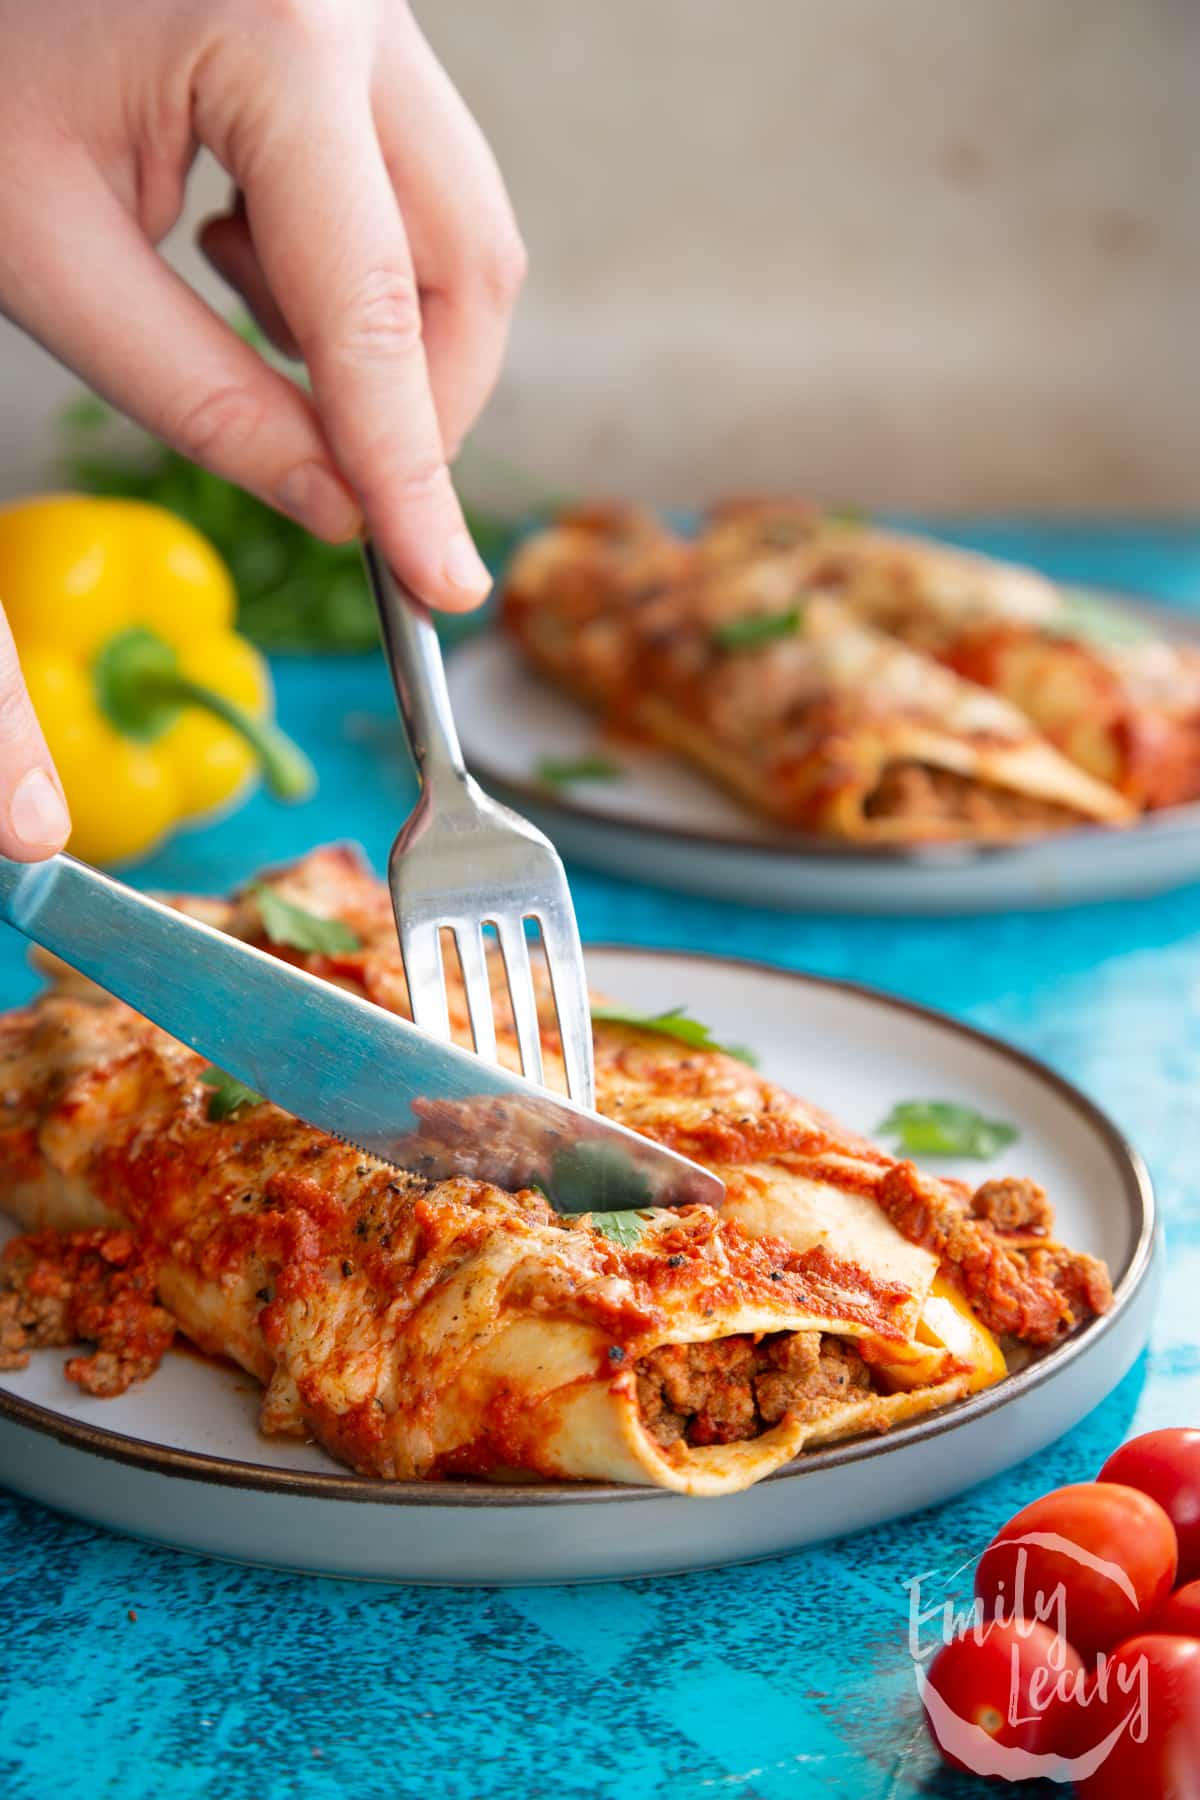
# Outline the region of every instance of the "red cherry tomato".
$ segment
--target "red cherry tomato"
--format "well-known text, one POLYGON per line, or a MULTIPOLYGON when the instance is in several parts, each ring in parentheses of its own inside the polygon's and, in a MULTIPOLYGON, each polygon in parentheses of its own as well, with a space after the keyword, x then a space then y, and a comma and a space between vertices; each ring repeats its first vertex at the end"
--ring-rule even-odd
POLYGON ((1200 1576, 1200 1429, 1179 1428, 1153 1431, 1134 1438, 1114 1452, 1102 1468, 1098 1479, 1123 1484, 1145 1491, 1163 1507, 1175 1526, 1179 1548, 1178 1580, 1184 1584, 1200 1576))
POLYGON ((1042 1623, 1021 1620, 1010 1622, 996 1621, 951 1641, 934 1658, 926 1675, 926 1725, 941 1756, 950 1766, 979 1774, 1001 1774, 1014 1779, 1031 1772, 996 1754, 991 1745, 1038 1754, 1055 1753, 1064 1742, 1085 1677, 1084 1664, 1073 1647, 1042 1623))
POLYGON ((1145 1634, 1125 1642, 1098 1666, 1093 1703, 1077 1714, 1070 1731, 1069 1753, 1078 1767, 1086 1753, 1103 1744, 1111 1732, 1116 1739, 1097 1769, 1089 1775, 1075 1774, 1075 1791, 1080 1800, 1193 1800, 1200 1792, 1200 1640, 1145 1634))
POLYGON ((1061 1488, 1032 1503, 1009 1520, 981 1557, 974 1588, 990 1616, 1039 1618, 1066 1636, 1085 1657, 1109 1647, 1145 1626, 1173 1586, 1177 1556, 1174 1527, 1158 1503, 1137 1489, 1110 1483, 1083 1483, 1061 1488))
POLYGON ((1200 1638, 1200 1581, 1194 1581, 1175 1590, 1154 1616, 1150 1625, 1150 1631, 1171 1635, 1200 1638))

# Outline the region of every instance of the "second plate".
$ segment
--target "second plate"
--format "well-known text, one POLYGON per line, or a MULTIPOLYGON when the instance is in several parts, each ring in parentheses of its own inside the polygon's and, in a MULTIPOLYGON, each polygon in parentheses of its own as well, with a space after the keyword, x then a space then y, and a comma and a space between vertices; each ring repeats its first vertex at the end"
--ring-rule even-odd
MULTIPOLYGON (((532 672, 506 637, 492 631, 466 642, 452 655, 447 674, 467 761, 486 788, 540 824, 564 855, 588 866, 684 891, 791 910, 927 914, 1039 908, 1150 894, 1200 878, 1200 804, 1164 810, 1123 831, 1092 826, 1009 845, 859 846, 771 826, 670 753, 623 743, 610 753, 622 775, 551 790, 536 777, 543 759, 572 760, 604 748, 597 719, 532 672)), ((1166 609, 1141 607, 1161 627, 1192 635, 1197 626, 1177 615, 1165 626, 1166 609)))

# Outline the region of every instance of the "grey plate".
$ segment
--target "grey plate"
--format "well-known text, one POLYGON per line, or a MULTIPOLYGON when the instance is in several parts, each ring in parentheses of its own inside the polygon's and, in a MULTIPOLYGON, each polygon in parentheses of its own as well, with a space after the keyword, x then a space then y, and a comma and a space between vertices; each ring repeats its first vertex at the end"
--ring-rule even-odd
MULTIPOLYGON (((1091 900, 1147 895, 1200 878, 1200 805, 1192 804, 1151 815, 1127 830, 1091 827, 1011 845, 854 846, 765 824, 715 785, 670 754, 631 745, 605 746, 593 716, 531 672, 507 637, 494 632, 462 644, 449 663, 449 684, 468 762, 483 782, 538 823, 566 856, 586 865, 677 889, 792 910, 927 914, 1056 907, 1091 900), (601 748, 626 771, 622 779, 575 783, 566 791, 548 791, 533 774, 542 758, 573 759, 601 748)), ((1168 637, 1200 644, 1200 619, 1174 609, 1122 598, 1117 602, 1168 637)))
MULTIPOLYGON (((40 1353, 26 1371, 0 1375, 0 1478, 18 1492, 104 1525, 167 1544, 236 1560, 374 1580, 497 1585, 601 1579, 678 1571, 763 1557, 892 1518, 954 1494, 1033 1453, 1075 1423, 1117 1385, 1146 1340, 1153 1298, 1156 1239, 1152 1190, 1142 1162, 1103 1113, 1053 1072, 1011 1048, 931 1011, 868 990, 731 959, 610 947, 589 950, 589 974, 607 992, 633 994, 649 1009, 685 1002, 722 1037, 755 1045, 768 1074, 829 1107, 851 1127, 870 1132, 898 1098, 921 1095, 975 1102, 1019 1125, 1023 1138, 1008 1162, 1043 1182, 1056 1201, 1065 1240, 1107 1258, 1116 1286, 1116 1307, 993 1389, 891 1433, 816 1452, 741 1495, 712 1501, 604 1484, 383 1483, 343 1471, 316 1447, 260 1438, 255 1428, 257 1385, 234 1368, 176 1353, 151 1381, 112 1402, 89 1399, 64 1382, 61 1353, 40 1353)), ((977 1163, 940 1165, 978 1180, 993 1168, 977 1163)))

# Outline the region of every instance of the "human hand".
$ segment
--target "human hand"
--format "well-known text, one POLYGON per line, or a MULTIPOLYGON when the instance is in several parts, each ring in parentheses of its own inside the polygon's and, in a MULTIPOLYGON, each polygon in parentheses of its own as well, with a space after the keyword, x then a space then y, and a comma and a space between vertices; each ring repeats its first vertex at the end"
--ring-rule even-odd
MULTIPOLYGON (((401 0, 113 0, 99 8, 90 0, 0 1, 0 306, 101 393, 182 452, 250 490, 329 540, 351 537, 365 523, 402 580, 430 605, 464 609, 480 602, 490 583, 464 525, 447 466, 492 389, 525 259, 500 176, 479 132, 401 0), (313 399, 256 355, 153 251, 182 210, 186 177, 199 144, 210 147, 245 199, 202 231, 202 246, 281 349, 305 357, 313 399)), ((13 751, 0 737, 0 815, 13 751)), ((0 818, 0 848, 17 853, 0 818)))

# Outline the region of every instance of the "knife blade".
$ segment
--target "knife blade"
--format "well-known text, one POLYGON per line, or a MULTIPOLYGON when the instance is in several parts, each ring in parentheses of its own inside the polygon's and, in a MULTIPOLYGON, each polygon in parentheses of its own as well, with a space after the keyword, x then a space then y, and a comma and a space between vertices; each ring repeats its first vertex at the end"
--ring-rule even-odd
POLYGON ((143 1014, 215 1065, 287 1111, 402 1169, 438 1180, 461 1174, 509 1188, 537 1185, 561 1212, 619 1210, 698 1201, 719 1206, 725 1187, 717 1177, 688 1160, 517 1075, 417 1029, 409 1021, 140 893, 63 853, 37 864, 20 864, 0 857, 0 917, 143 1014))

